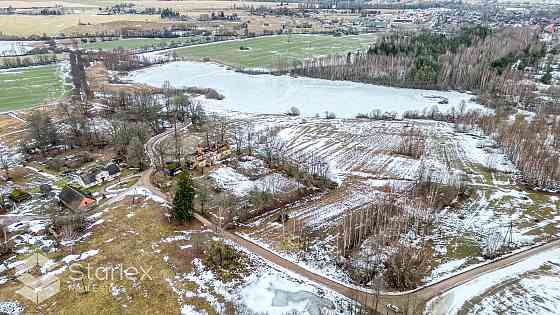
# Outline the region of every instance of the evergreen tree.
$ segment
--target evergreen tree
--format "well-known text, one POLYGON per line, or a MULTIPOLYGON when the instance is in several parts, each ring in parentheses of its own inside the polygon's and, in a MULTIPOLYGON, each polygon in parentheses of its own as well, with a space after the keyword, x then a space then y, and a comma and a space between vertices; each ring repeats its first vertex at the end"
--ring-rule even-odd
POLYGON ((172 218, 177 221, 183 222, 190 221, 193 217, 195 191, 193 186, 192 179, 187 172, 184 172, 179 175, 178 181, 177 188, 173 204, 173 211, 172 218))
POLYGON ((551 68, 549 64, 548 63, 545 69, 545 72, 541 78, 540 81, 544 84, 550 84, 552 80, 552 77, 551 68))

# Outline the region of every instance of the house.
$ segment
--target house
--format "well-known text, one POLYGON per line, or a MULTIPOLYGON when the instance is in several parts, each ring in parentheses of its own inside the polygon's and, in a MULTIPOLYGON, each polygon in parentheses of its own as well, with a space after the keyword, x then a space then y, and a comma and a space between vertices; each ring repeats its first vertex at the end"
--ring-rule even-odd
POLYGON ((89 170, 79 176, 78 181, 80 185, 84 188, 89 188, 94 186, 97 185, 97 170, 89 170))
POLYGON ((121 174, 120 168, 114 163, 109 163, 106 167, 102 168, 93 168, 88 170, 79 176, 78 183, 84 188, 89 188, 105 182, 113 180, 121 174))
POLYGON ((71 210, 75 211, 86 210, 95 204, 96 200, 85 195, 73 187, 69 186, 65 186, 59 194, 58 198, 59 198, 60 203, 71 210))

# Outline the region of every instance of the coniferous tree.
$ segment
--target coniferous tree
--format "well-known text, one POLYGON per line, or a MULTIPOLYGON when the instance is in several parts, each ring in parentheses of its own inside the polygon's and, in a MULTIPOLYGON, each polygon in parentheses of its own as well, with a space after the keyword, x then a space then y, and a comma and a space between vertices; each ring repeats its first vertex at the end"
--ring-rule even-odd
POLYGON ((193 217, 194 202, 195 192, 193 185, 191 176, 186 172, 184 172, 179 175, 178 181, 177 188, 173 204, 173 211, 172 218, 177 221, 182 222, 190 221, 193 217))

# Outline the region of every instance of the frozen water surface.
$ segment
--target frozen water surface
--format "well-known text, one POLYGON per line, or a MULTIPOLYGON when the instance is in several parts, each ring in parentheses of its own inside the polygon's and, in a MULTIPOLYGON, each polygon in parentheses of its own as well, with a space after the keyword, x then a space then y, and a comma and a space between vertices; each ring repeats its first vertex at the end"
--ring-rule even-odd
POLYGON ((462 100, 466 102, 468 108, 482 108, 482 106, 472 101, 472 95, 453 91, 438 91, 396 88, 344 81, 334 81, 301 77, 265 75, 250 75, 229 70, 218 64, 181 61, 134 71, 128 76, 129 80, 161 87, 168 80, 174 87, 187 87, 194 86, 215 89, 225 96, 225 100, 209 102, 217 109, 259 113, 283 113, 293 106, 298 107, 303 114, 309 116, 317 114, 323 115, 325 111, 333 112, 339 117, 353 117, 359 113, 368 113, 376 109, 400 113, 410 110, 430 109, 436 104, 441 112, 453 107, 458 108, 462 100), (449 103, 440 104, 445 98, 449 103))

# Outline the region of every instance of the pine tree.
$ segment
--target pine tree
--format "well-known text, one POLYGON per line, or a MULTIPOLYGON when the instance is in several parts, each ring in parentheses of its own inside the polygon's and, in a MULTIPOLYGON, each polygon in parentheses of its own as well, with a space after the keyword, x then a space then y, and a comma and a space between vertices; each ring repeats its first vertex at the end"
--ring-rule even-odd
POLYGON ((178 179, 178 183, 173 205, 173 212, 172 216, 175 221, 183 222, 190 221, 193 217, 193 213, 194 205, 193 203, 195 195, 195 191, 193 186, 192 179, 186 171, 180 174, 178 179))

